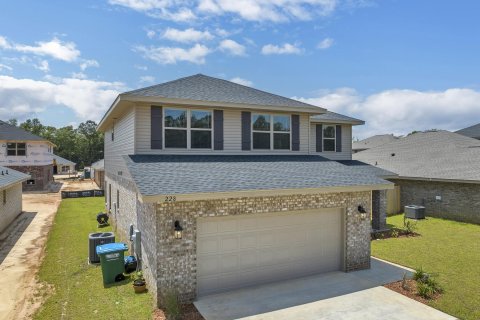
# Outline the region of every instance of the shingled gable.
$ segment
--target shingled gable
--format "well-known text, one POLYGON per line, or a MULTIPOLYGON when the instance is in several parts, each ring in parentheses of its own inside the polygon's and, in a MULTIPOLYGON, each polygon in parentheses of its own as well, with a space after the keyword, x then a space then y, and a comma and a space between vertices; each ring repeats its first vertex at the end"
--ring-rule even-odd
POLYGON ((208 76, 201 74, 190 76, 160 84, 123 93, 118 96, 99 124, 100 131, 112 116, 116 116, 122 112, 115 109, 125 107, 130 102, 166 103, 203 106, 220 107, 233 107, 249 109, 267 109, 291 112, 305 112, 315 114, 321 114, 326 112, 326 109, 299 101, 246 86, 229 81, 208 76))

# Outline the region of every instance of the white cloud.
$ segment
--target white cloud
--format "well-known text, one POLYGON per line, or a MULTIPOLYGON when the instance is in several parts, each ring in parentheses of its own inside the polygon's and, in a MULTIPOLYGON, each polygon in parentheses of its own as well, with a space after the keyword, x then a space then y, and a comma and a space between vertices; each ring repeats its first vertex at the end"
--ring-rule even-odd
POLYGON ((4 64, 0 64, 0 71, 5 70, 12 71, 13 69, 13 68, 9 66, 4 64))
POLYGON ((253 82, 246 79, 244 79, 239 77, 235 77, 231 79, 230 80, 230 81, 235 83, 240 84, 242 85, 251 87, 253 84, 253 82))
POLYGON ((32 112, 41 112, 50 107, 55 106, 65 106, 73 110, 78 117, 82 120, 91 119, 97 121, 100 119, 116 97, 120 90, 126 90, 125 86, 121 83, 117 82, 111 82, 87 80, 68 78, 54 79, 57 81, 40 81, 29 79, 19 79, 8 76, 0 76, 0 118, 20 117, 32 112))
POLYGON ((81 72, 73 72, 71 75, 72 78, 79 79, 87 79, 88 77, 85 73, 81 72))
POLYGON ((59 39, 55 37, 51 40, 47 42, 43 41, 36 42, 36 45, 28 45, 8 42, 6 38, 0 36, 0 47, 7 50, 11 50, 19 52, 32 54, 42 56, 48 56, 52 58, 68 62, 72 62, 76 60, 80 55, 80 51, 76 47, 75 43, 71 42, 64 42, 59 39))
POLYGON ((92 59, 90 60, 84 60, 80 65, 80 69, 83 71, 90 67, 98 67, 100 66, 98 62, 98 61, 92 59))
MULTIPOLYGON (((233 15, 249 21, 265 21, 282 22, 294 20, 311 20, 317 17, 327 16, 333 13, 339 5, 340 0, 243 0, 239 1, 227 0, 199 0, 195 1, 179 0, 109 0, 109 4, 125 7, 140 12, 144 13, 152 17, 177 21, 191 21, 198 18, 198 16, 210 16, 233 15)), ((347 2, 355 2, 351 0, 347 2)))
POLYGON ((160 64, 175 64, 180 61, 185 61, 190 62, 196 64, 205 64, 205 57, 210 53, 210 49, 204 45, 196 44, 194 46, 188 49, 181 48, 177 47, 149 47, 139 46, 135 48, 135 50, 142 53, 145 58, 152 60, 160 64))
POLYGON ((108 2, 112 5, 116 5, 121 6, 140 12, 142 12, 150 16, 155 18, 164 19, 181 22, 189 21, 197 19, 192 10, 183 6, 178 6, 185 1, 171 0, 109 0, 108 2))
POLYGON ((246 50, 245 46, 242 45, 233 40, 229 39, 225 39, 220 42, 219 49, 220 50, 224 52, 227 52, 232 55, 239 56, 244 56, 246 50))
POLYGON ((318 49, 324 50, 329 48, 334 44, 334 40, 331 38, 326 38, 322 40, 317 46, 318 49))
POLYGON ((134 68, 140 70, 144 71, 148 70, 148 67, 147 66, 139 65, 134 65, 134 68))
POLYGON ((147 33, 146 34, 148 38, 153 39, 155 37, 156 33, 155 31, 151 30, 147 30, 147 33))
POLYGON ((35 65, 35 68, 44 72, 49 72, 50 70, 48 61, 44 60, 40 61, 38 65, 35 65))
POLYGON ((286 43, 281 46, 270 44, 268 44, 262 47, 261 53, 265 55, 278 54, 301 54, 304 50, 298 47, 299 46, 292 44, 286 43))
POLYGON ((363 96, 353 89, 349 88, 341 88, 336 90, 320 92, 319 97, 309 98, 294 98, 308 103, 324 107, 332 111, 359 118, 366 121, 366 125, 355 127, 355 135, 364 138, 376 134, 392 133, 398 135, 403 135, 415 130, 437 129, 456 130, 475 123, 475 119, 480 119, 480 110, 479 106, 480 92, 471 89, 453 88, 442 91, 422 91, 393 89, 380 92, 367 96, 363 96))
POLYGON ((153 83, 155 81, 155 77, 151 76, 141 76, 140 78, 140 82, 143 83, 153 83))
POLYGON ((334 12, 337 6, 338 0, 245 0, 241 1, 221 0, 199 0, 198 11, 208 14, 215 15, 235 14, 239 16, 243 19, 251 21, 265 21, 282 22, 292 20, 310 20, 317 16, 327 16, 334 12))
POLYGON ((179 30, 174 28, 167 28, 163 34, 162 37, 169 40, 184 43, 198 42, 213 39, 214 37, 210 32, 206 31, 201 31, 191 28, 183 30, 179 30))

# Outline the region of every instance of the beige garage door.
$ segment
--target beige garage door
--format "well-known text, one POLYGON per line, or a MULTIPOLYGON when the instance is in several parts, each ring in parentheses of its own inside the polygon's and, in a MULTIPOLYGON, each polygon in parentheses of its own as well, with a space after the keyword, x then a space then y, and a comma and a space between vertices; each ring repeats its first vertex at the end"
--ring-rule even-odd
POLYGON ((225 291, 243 287, 342 269, 343 265, 343 210, 338 208, 299 212, 204 218, 198 218, 197 241, 197 280, 198 296, 225 291))

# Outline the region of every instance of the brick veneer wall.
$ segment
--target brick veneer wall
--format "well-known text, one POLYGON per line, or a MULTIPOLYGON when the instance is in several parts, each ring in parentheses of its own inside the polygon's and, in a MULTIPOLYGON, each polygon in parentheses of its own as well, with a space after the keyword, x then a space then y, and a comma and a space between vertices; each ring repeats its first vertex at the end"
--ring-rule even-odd
POLYGON ((370 219, 361 217, 357 209, 360 204, 369 212, 371 207, 371 192, 351 192, 349 193, 333 193, 325 194, 284 196, 196 201, 157 204, 157 274, 158 300, 161 300, 162 291, 174 288, 177 291, 183 301, 193 301, 196 296, 196 249, 197 217, 208 217, 247 214, 258 214, 287 211, 295 211, 319 208, 333 208, 340 207, 346 209, 345 269, 349 271, 370 268, 370 219), (174 220, 179 220, 184 230, 182 240, 174 239, 173 232, 174 220))
POLYGON ((419 205, 424 205, 426 209, 426 214, 430 216, 480 224, 480 184, 459 183, 447 182, 421 181, 394 179, 393 182, 400 186, 401 200, 401 204, 402 208, 406 205, 414 204, 419 205), (436 196, 441 196, 441 200, 436 200, 436 196))
POLYGON ((53 165, 47 165, 43 166, 6 166, 12 169, 31 175, 31 179, 35 180, 35 185, 29 185, 25 182, 22 183, 23 191, 42 191, 47 189, 49 182, 53 181, 53 165))
POLYGON ((135 187, 132 181, 119 176, 106 173, 105 179, 106 201, 108 204, 108 187, 111 183, 112 201, 111 216, 117 242, 123 242, 127 243, 130 250, 132 244, 129 240, 129 232, 130 224, 133 224, 137 229, 141 231, 142 243, 142 270, 146 280, 148 289, 157 299, 157 257, 156 250, 157 246, 156 239, 156 217, 154 204, 143 203, 138 200, 135 187), (120 190, 120 206, 115 213, 113 205, 117 200, 117 190, 120 190))
POLYGON ((0 189, 0 233, 7 228, 10 223, 22 212, 22 186, 20 182, 6 189, 0 189), (3 203, 3 190, 6 190, 6 204, 3 203))
POLYGON ((373 190, 372 193, 372 228, 375 230, 382 230, 386 229, 387 194, 387 190, 373 190))

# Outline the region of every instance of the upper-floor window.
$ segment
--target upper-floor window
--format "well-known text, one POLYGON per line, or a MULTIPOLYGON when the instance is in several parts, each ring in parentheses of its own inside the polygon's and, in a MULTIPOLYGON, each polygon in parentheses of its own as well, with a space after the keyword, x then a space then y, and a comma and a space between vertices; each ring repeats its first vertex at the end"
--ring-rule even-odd
POLYGON ((335 151, 336 149, 336 127, 333 125, 325 125, 323 129, 323 151, 335 151))
POLYGON ((26 154, 26 143, 7 143, 7 156, 25 156, 26 154))
POLYGON ((212 112, 207 110, 196 110, 172 108, 164 108, 164 139, 166 148, 205 149, 212 149, 212 112))
POLYGON ((291 136, 290 115, 257 114, 252 114, 252 149, 277 150, 290 150, 291 142, 291 136))

